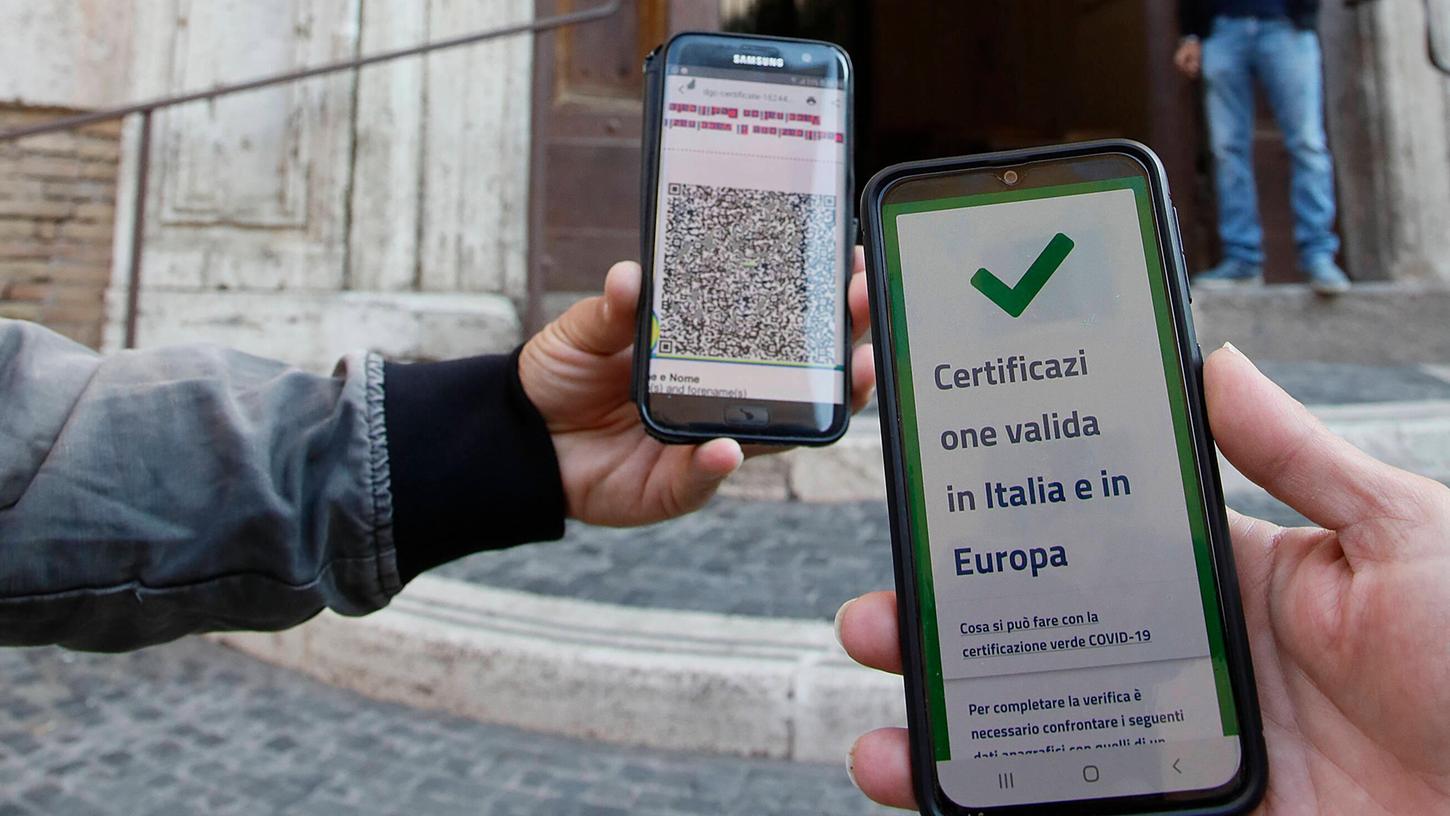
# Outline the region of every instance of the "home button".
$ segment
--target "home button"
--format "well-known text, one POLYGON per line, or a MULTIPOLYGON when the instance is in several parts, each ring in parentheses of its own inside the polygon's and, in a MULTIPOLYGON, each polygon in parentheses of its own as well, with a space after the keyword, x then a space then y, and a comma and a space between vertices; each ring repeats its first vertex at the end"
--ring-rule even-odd
POLYGON ((724 417, 726 424, 731 425, 749 427, 761 427, 769 424, 769 412, 765 407, 756 405, 732 405, 725 409, 724 417))

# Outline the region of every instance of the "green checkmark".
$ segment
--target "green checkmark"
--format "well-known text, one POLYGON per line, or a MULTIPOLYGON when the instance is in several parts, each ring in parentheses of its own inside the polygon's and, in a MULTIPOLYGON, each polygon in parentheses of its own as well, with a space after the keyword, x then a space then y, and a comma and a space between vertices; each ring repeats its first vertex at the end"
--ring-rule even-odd
POLYGON ((1059 232, 1051 240, 1014 287, 1009 287, 990 271, 981 267, 971 278, 971 285, 1015 319, 1019 317, 1061 265, 1076 244, 1071 239, 1059 232))

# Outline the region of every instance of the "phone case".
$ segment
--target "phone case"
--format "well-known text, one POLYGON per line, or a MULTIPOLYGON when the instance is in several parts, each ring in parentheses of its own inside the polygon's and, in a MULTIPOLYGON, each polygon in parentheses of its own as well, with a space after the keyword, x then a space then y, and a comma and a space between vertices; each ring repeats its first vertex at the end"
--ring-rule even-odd
POLYGON ((981 813, 1109 813, 1238 814, 1254 808, 1265 793, 1268 770, 1261 721, 1213 440, 1207 421, 1202 382, 1202 355, 1194 336, 1186 269, 1176 213, 1168 194, 1166 174, 1158 157, 1146 146, 1130 140, 1115 139, 901 164, 886 168, 870 179, 863 193, 861 209, 866 249, 882 435, 888 491, 894 560, 915 791, 923 813, 944 816, 968 816, 968 811, 940 798, 933 775, 919 772, 933 761, 927 729, 923 647, 917 611, 916 565, 907 515, 906 479, 894 367, 880 207, 885 191, 901 180, 940 173, 1042 160, 1125 153, 1147 167, 1167 281, 1167 289, 1181 353, 1191 422, 1199 432, 1195 436, 1200 481, 1203 485, 1224 616, 1226 653, 1235 669, 1232 681, 1244 728, 1243 785, 1239 795, 1227 801, 1176 805, 1173 793, 1128 802, 1122 799, 1078 800, 1057 805, 1022 805, 970 810, 971 816, 981 813))
MULTIPOLYGON (((647 381, 644 375, 648 365, 650 342, 650 315, 653 307, 653 258, 656 190, 658 178, 658 160, 665 77, 663 56, 675 39, 696 34, 718 35, 718 32, 681 32, 648 53, 643 64, 644 86, 640 204, 640 262, 643 273, 638 311, 639 315, 631 377, 631 397, 638 405, 641 420, 650 436, 671 444, 694 444, 725 436, 747 443, 787 446, 825 446, 838 441, 849 427, 850 411, 838 428, 830 436, 795 436, 784 434, 761 434, 732 429, 729 433, 692 433, 662 426, 655 422, 646 409, 647 381)), ((847 166, 852 169, 854 113, 850 108, 854 96, 854 79, 847 89, 847 166)), ((849 310, 843 300, 842 308, 846 310, 846 352, 845 405, 851 406, 850 350, 851 322, 849 310)), ((847 192, 848 236, 855 236, 854 198, 847 192)), ((827 45, 828 43, 751 34, 749 39, 827 45)), ((847 190, 854 190, 854 170, 848 169, 847 190)), ((846 264, 849 283, 850 253, 848 249, 846 264)))

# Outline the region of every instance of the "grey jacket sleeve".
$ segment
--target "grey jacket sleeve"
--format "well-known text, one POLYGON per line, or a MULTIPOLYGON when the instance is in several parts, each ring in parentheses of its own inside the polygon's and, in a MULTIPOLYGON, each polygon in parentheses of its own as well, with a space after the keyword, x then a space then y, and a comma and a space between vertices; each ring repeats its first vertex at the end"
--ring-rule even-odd
POLYGON ((310 375, 274 362, 216 348, 192 347, 101 356, 32 324, 0 320, 0 645, 58 644, 89 650, 131 649, 200 631, 231 628, 274 629, 301 622, 326 606, 345 614, 362 614, 384 606, 401 586, 393 542, 393 508, 384 414, 383 363, 376 355, 350 355, 330 378, 310 375))

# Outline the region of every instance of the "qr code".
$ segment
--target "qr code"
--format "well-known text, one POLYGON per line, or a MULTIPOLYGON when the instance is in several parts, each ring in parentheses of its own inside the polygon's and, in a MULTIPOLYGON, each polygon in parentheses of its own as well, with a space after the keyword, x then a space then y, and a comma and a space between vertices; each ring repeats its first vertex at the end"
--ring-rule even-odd
POLYGON ((659 333, 657 352, 665 355, 836 366, 840 352, 837 325, 841 249, 837 242, 835 196, 670 183, 667 189, 661 288, 658 305, 659 333))

